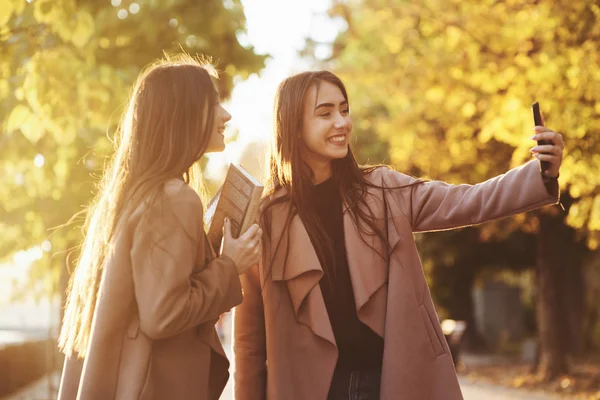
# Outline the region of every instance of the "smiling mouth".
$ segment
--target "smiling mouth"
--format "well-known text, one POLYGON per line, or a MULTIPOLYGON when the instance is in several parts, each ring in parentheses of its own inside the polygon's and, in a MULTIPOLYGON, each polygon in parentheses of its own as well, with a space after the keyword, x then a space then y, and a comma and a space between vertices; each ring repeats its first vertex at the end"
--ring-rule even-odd
POLYGON ((344 134, 340 134, 342 135, 336 135, 328 138, 327 141, 334 144, 344 144, 346 141, 346 135, 344 134))

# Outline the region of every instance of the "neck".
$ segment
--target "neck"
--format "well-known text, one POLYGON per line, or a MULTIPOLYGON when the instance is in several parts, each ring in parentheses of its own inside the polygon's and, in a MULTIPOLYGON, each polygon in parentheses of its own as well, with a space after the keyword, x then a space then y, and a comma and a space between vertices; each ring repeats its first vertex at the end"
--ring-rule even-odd
POLYGON ((313 185, 317 185, 331 178, 332 174, 332 164, 330 160, 326 161, 316 162, 314 161, 310 163, 310 167, 313 173, 313 185))

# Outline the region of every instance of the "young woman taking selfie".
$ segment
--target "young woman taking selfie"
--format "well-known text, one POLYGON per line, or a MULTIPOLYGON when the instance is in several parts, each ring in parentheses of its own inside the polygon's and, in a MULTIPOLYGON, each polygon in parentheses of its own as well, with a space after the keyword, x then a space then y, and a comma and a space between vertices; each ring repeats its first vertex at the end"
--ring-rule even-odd
POLYGON ((462 397, 448 346, 444 338, 424 275, 412 233, 455 228, 477 224, 558 202, 558 175, 564 145, 562 135, 538 126, 533 140, 549 140, 551 144, 533 147, 532 151, 538 159, 549 162, 549 168, 541 173, 539 160, 535 160, 478 185, 452 185, 437 181, 422 181, 385 167, 359 167, 350 148, 352 126, 350 103, 344 84, 332 72, 303 72, 280 83, 275 102, 275 126, 271 149, 269 178, 260 221, 264 233, 262 261, 241 277, 245 300, 234 311, 235 394, 237 400, 374 399, 454 400, 462 397))

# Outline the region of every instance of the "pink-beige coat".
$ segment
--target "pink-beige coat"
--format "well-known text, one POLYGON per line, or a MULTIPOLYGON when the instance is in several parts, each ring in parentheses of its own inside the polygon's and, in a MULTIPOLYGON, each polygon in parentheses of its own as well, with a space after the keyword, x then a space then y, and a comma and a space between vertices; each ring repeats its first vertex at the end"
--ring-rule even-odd
MULTIPOLYGON (((414 232, 441 230, 476 224, 526 211, 558 202, 556 184, 550 195, 543 182, 538 161, 533 161, 478 185, 450 185, 437 181, 386 191, 390 222, 387 230, 392 253, 389 265, 369 244, 379 251, 384 251, 379 239, 367 236, 367 244, 363 241, 349 213, 344 213, 345 241, 349 267, 359 319, 385 340, 381 384, 381 400, 450 400, 463 399, 447 343, 444 338, 425 278, 413 236, 414 232)), ((338 355, 334 337, 319 284, 323 272, 306 230, 297 215, 291 222, 289 234, 283 234, 283 222, 289 206, 282 203, 274 208, 271 243, 265 243, 262 263, 242 277, 244 300, 234 311, 234 383, 236 400, 326 400, 338 355), (265 265, 271 260, 271 274, 266 273, 265 265), (281 238, 280 250, 274 251, 275 243, 281 238)), ((368 178, 374 184, 391 188, 412 183, 415 179, 384 167, 371 173, 368 178)), ((370 188, 366 200, 378 218, 377 222, 384 227, 383 195, 380 189, 370 188)))
POLYGON ((140 207, 120 227, 110 256, 104 270, 92 328, 89 352, 83 361, 74 357, 65 359, 58 400, 164 400, 214 400, 218 399, 229 377, 229 364, 214 328, 219 315, 242 301, 241 283, 234 262, 226 257, 213 258, 206 241, 202 217, 202 204, 197 194, 181 180, 172 180, 165 187, 166 201, 152 207, 140 207))

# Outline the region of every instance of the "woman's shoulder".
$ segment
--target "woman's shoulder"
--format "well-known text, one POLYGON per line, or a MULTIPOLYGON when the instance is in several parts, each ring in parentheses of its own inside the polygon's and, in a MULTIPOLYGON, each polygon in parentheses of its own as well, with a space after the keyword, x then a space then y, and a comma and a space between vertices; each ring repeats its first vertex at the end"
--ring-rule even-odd
POLYGON ((146 224, 166 229, 170 226, 182 226, 187 230, 191 229, 195 231, 195 226, 202 226, 203 208, 201 199, 197 192, 182 180, 177 179, 173 179, 166 182, 161 189, 155 195, 150 196, 131 213, 130 222, 137 226, 141 221, 145 226, 146 224))
POLYGON ((185 209, 197 209, 202 213, 202 201, 197 192, 181 179, 171 179, 164 184, 164 198, 174 207, 179 207, 185 209))
POLYGON ((363 172, 365 179, 370 183, 378 186, 382 185, 386 187, 402 186, 409 185, 417 181, 419 179, 397 171, 392 166, 386 165, 376 165, 378 166, 364 167, 363 172))
POLYGON ((282 203, 288 200, 288 190, 283 187, 279 187, 274 189, 268 191, 268 192, 264 193, 261 199, 261 210, 266 207, 274 204, 272 203, 282 203))

